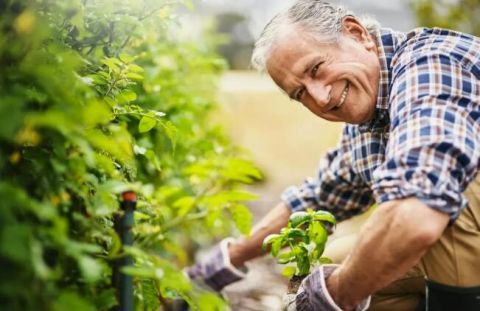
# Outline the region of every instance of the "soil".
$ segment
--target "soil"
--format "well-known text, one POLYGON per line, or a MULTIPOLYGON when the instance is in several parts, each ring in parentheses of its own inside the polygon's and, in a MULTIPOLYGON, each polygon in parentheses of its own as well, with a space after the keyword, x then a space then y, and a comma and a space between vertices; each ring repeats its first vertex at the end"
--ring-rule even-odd
POLYGON ((296 294, 298 290, 301 283, 306 276, 306 275, 302 276, 293 276, 289 281, 287 290, 288 294, 296 294))

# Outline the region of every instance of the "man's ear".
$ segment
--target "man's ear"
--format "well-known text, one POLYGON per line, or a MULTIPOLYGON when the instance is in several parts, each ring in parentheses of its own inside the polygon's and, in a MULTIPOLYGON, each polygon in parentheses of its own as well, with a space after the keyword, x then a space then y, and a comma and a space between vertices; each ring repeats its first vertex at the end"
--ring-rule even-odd
POLYGON ((349 37, 365 46, 366 49, 370 50, 376 48, 376 45, 372 37, 364 26, 353 16, 349 15, 342 18, 342 31, 343 35, 349 37))

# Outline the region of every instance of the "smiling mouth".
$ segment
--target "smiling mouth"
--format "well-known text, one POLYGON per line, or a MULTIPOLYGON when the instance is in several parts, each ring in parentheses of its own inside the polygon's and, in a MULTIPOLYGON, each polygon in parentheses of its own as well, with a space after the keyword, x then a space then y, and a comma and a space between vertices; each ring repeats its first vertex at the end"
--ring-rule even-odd
POLYGON ((349 90, 349 84, 347 80, 347 83, 340 97, 340 101, 339 102, 335 107, 336 108, 338 108, 342 106, 345 101, 347 95, 349 90))

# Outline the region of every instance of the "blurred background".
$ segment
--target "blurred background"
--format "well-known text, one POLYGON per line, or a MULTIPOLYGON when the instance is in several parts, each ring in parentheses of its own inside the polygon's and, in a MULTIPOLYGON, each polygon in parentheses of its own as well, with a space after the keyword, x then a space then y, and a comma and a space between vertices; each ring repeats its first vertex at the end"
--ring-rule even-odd
MULTIPOLYGON (((318 161, 325 151, 335 145, 341 129, 342 124, 326 122, 314 116, 302 106, 288 99, 266 75, 252 71, 249 65, 254 40, 258 37, 266 23, 277 13, 291 4, 292 0, 244 0, 240 1, 224 0, 195 0, 196 11, 186 15, 189 21, 186 29, 192 35, 198 35, 198 24, 207 25, 222 36, 218 51, 228 62, 230 70, 226 71, 222 77, 218 96, 222 109, 220 119, 229 131, 235 142, 251 152, 253 158, 265 174, 265 181, 254 186, 251 190, 259 195, 259 200, 249 205, 257 220, 276 204, 283 189, 290 185, 300 184, 307 176, 313 176, 318 161)), ((479 1, 449 0, 445 1, 405 0, 376 1, 368 0, 346 0, 344 1, 332 1, 345 5, 357 14, 367 14, 377 19, 383 27, 404 31, 420 26, 452 28, 478 34, 479 1)), ((246 281, 229 287, 226 292, 234 310, 281 310, 281 295, 285 289, 285 281, 279 274, 280 270, 271 259, 264 258, 253 263, 249 267, 253 272, 246 281)), ((337 235, 343 235, 341 224, 337 230, 337 235)))

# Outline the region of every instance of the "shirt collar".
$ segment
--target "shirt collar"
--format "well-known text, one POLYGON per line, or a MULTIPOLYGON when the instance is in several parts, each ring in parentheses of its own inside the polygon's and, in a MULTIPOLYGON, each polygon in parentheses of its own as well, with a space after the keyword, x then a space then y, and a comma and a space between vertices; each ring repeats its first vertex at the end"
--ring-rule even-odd
POLYGON ((359 124, 359 130, 362 132, 384 131, 386 126, 389 126, 389 93, 392 75, 391 62, 396 50, 401 42, 406 38, 406 34, 399 32, 397 32, 387 28, 382 28, 375 33, 375 37, 378 49, 380 67, 380 71, 378 93, 374 116, 371 120, 362 124, 359 124))

